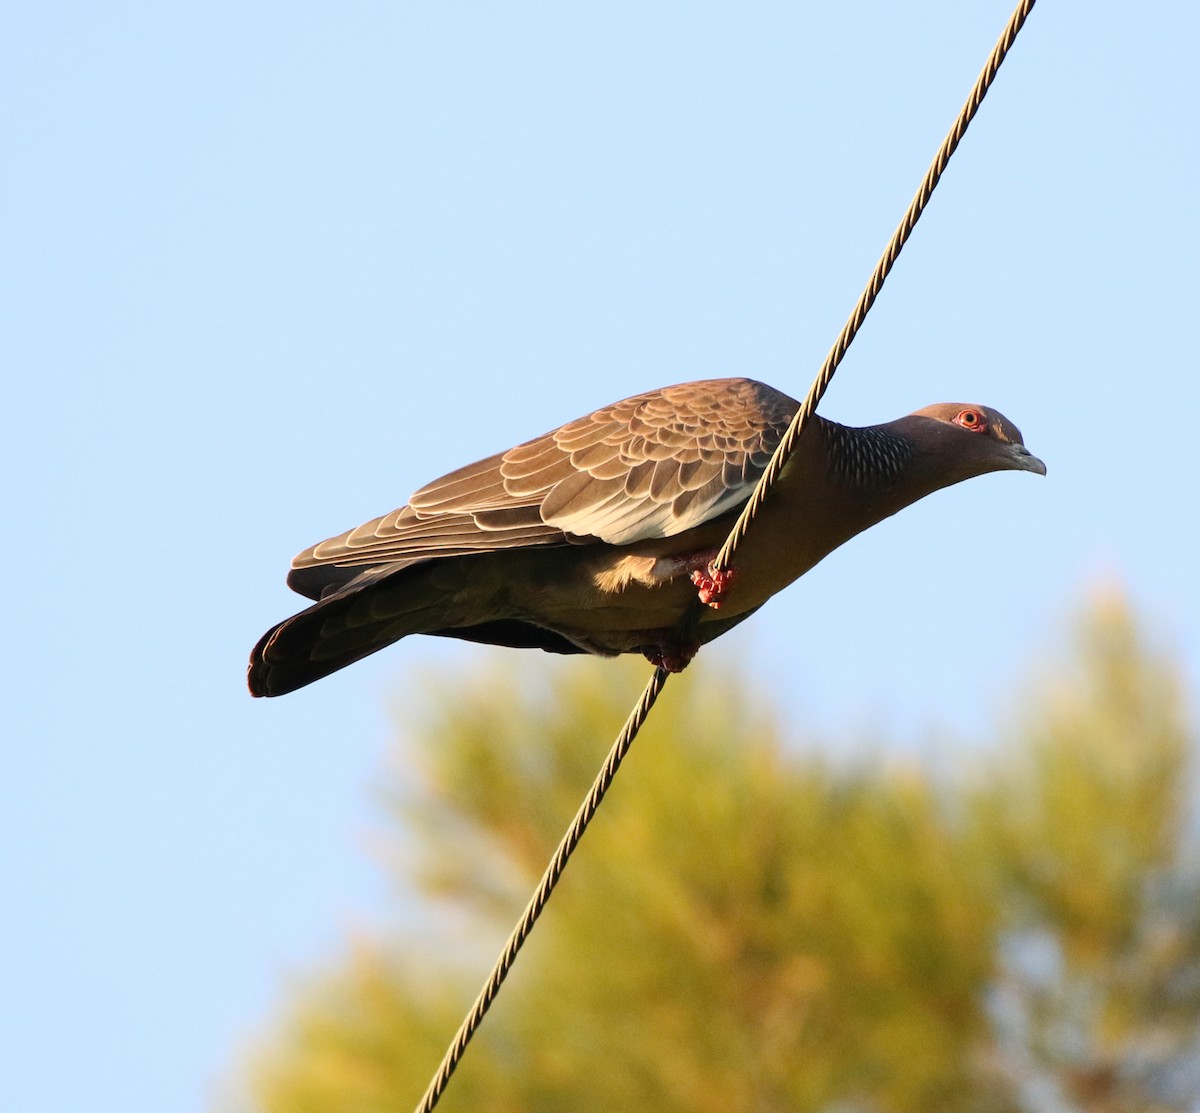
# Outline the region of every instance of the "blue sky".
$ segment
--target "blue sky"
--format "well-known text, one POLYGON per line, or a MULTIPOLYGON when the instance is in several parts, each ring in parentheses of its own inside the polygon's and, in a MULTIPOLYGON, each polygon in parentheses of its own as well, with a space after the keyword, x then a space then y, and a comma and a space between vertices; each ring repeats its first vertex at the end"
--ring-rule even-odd
MULTIPOLYGON (((371 923, 388 896, 365 851, 380 814, 369 788, 394 731, 390 712, 428 667, 465 670, 500 652, 413 639, 283 701, 251 701, 242 687, 246 654, 263 629, 299 607, 282 580, 295 551, 401 504, 424 481, 632 392, 689 379, 742 373, 803 394, 1009 14, 1008 1, 929 0, 919 5, 666 4, 21 4, 5 13, 0 45, 5 386, 6 774, 0 784, 0 843, 9 911, 0 927, 6 1056, 0 1108, 30 1110, 200 1111, 221 1089, 240 1039, 263 1025, 290 973, 333 951, 346 928, 371 923)), ((944 399, 991 403, 1017 422, 1050 475, 993 475, 931 498, 843 549, 706 656, 756 668, 800 726, 886 733, 917 747, 938 724, 973 733, 1012 714, 1004 693, 1050 658, 1064 621, 1092 584, 1122 582, 1195 678, 1200 672, 1196 282, 1195 5, 1040 4, 822 407, 834 419, 865 425, 944 399)))

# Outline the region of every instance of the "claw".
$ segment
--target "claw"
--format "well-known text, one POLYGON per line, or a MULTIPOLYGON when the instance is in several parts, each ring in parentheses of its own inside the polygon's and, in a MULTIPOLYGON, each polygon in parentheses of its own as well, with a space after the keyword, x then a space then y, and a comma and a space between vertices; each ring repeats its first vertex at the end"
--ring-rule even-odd
POLYGON ((733 569, 715 570, 710 562, 707 566, 691 571, 691 582, 698 587, 698 596, 701 602, 714 609, 720 609, 723 598, 736 575, 733 569))
POLYGON ((699 642, 673 645, 669 647, 659 646, 643 647, 642 652, 649 662, 655 666, 663 669, 669 673, 678 673, 683 671, 695 656, 699 649, 699 642))

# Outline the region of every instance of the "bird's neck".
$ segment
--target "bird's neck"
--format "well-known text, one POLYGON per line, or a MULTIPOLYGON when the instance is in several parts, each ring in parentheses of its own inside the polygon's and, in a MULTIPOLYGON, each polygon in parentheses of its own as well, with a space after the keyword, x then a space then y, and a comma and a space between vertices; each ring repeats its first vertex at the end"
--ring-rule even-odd
POLYGON ((821 445, 812 447, 823 456, 825 496, 840 506, 845 528, 857 533, 933 492, 968 477, 950 466, 939 438, 926 431, 923 426, 913 427, 909 417, 885 424, 863 427, 847 427, 825 419, 820 422, 821 445))
POLYGON ((888 426, 848 427, 826 419, 820 419, 829 481, 859 489, 866 493, 892 489, 903 482, 911 468, 914 452, 911 442, 888 426))
POLYGON ((982 473, 974 457, 961 451, 961 443, 954 428, 915 414, 881 425, 852 428, 822 419, 820 427, 825 468, 824 484, 837 489, 841 498, 856 509, 856 515, 878 521, 940 489, 982 473))
POLYGON ((904 422, 859 428, 843 426, 818 416, 799 442, 780 475, 774 494, 760 508, 757 526, 749 531, 737 554, 738 569, 759 584, 764 598, 804 573, 846 541, 942 486, 935 469, 926 466, 920 442, 913 438, 904 422))

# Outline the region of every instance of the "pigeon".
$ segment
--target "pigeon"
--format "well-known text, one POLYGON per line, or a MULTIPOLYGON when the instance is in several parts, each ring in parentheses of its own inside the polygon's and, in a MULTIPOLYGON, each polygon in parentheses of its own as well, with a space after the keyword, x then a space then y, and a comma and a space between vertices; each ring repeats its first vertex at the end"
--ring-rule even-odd
POLYGON ((731 378, 681 383, 622 400, 508 450, 458 469, 420 488, 397 510, 313 546, 294 558, 287 584, 314 603, 266 632, 252 652, 247 681, 255 697, 288 694, 414 633, 565 654, 642 654, 670 672, 682 669, 699 648, 739 623, 850 538, 936 490, 1003 469, 1046 474, 1045 464, 1025 448, 1020 431, 1004 415, 983 405, 942 402, 881 425, 851 428, 814 415, 726 570, 712 562, 800 404, 760 381, 731 378))

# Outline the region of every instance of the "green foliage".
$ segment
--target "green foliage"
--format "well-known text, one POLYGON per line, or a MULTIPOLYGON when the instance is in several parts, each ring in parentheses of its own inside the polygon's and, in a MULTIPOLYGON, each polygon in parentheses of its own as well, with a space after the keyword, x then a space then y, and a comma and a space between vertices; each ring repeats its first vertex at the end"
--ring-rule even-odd
POLYGON ((1023 717, 1026 723, 975 802, 976 836, 986 849, 1006 922, 1006 959, 994 989, 1001 1057, 1009 1077, 1050 1081, 1061 1095, 1082 1109, 1137 1111, 1195 1107, 1170 1103, 1172 1091, 1200 1093, 1200 888, 1187 804, 1195 789, 1191 745, 1178 681, 1170 664, 1145 645, 1120 598, 1101 598, 1076 630, 1076 666, 1043 688, 1023 717))
MULTIPOLYGON (((1126 611, 1110 600, 1081 623, 1076 666, 1024 704, 1018 731, 961 786, 940 783, 920 768, 831 765, 824 748, 791 746, 759 699, 694 667, 668 687, 439 1107, 448 1111, 757 1110, 999 1113, 1033 1108, 1052 1094, 1068 1109, 1182 1109, 1177 1073, 1195 1067, 1200 998, 1197 881, 1186 860, 1190 745, 1171 668, 1146 649, 1126 611)), ((645 670, 588 660, 532 670, 526 657, 522 679, 502 670, 469 685, 434 682, 411 718, 388 797, 405 835, 399 869, 440 912, 424 929, 354 946, 344 964, 297 995, 273 1041, 256 1049, 249 1074, 257 1107, 268 1113, 372 1113, 413 1107, 625 716, 645 670)))

